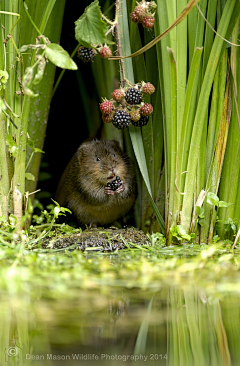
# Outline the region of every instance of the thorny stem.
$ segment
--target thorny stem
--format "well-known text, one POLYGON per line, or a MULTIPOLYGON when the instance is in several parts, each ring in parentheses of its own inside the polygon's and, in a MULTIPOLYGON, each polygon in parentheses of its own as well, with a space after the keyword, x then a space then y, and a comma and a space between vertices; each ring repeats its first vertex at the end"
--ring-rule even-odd
POLYGON ((112 25, 105 34, 105 36, 106 36, 110 33, 114 34, 113 33, 115 26, 116 28, 117 23, 115 20, 112 24, 112 25))
MULTIPOLYGON (((116 21, 115 29, 115 33, 117 44, 117 50, 118 56, 121 56, 121 50, 119 26, 118 20, 119 16, 119 6, 120 0, 116 0, 116 5, 115 3, 116 8, 115 23, 116 21)), ((124 87, 126 82, 124 70, 123 64, 123 60, 121 59, 119 60, 120 68, 120 73, 121 87, 125 88, 124 87)))
POLYGON ((113 21, 113 22, 108 19, 104 14, 101 14, 102 17, 106 22, 107 23, 112 26, 115 26, 115 23, 117 22, 113 21))

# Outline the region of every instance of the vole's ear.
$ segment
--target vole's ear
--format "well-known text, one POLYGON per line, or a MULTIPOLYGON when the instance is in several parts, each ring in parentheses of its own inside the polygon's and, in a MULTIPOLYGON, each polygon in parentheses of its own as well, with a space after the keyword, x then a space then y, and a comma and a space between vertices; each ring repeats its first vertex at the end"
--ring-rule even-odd
POLYGON ((121 150, 120 143, 116 140, 110 140, 108 141, 110 145, 114 150, 120 152, 118 153, 122 153, 122 148, 121 150))
POLYGON ((88 144, 86 143, 82 143, 79 147, 75 154, 78 160, 80 160, 86 153, 88 149, 88 144))

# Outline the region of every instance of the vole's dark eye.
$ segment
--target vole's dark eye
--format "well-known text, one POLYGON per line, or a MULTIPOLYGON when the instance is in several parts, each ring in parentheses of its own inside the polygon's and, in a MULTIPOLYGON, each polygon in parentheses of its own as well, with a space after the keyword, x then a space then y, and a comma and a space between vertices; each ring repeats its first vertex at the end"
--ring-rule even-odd
POLYGON ((115 153, 112 153, 112 156, 115 157, 115 153))
POLYGON ((102 159, 99 157, 97 157, 96 160, 99 161, 102 159))

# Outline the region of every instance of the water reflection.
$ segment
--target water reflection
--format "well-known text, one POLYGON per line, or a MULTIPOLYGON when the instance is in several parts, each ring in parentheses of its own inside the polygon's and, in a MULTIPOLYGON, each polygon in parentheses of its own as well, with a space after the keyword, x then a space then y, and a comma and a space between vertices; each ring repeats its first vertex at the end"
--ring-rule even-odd
POLYGON ((81 290, 75 298, 67 300, 63 299, 54 300, 42 297, 40 293, 38 298, 14 296, 11 300, 2 298, 0 315, 1 321, 0 337, 1 355, 0 364, 19 365, 100 365, 154 365, 215 366, 239 365, 240 361, 240 317, 239 296, 231 296, 220 298, 207 296, 203 291, 198 291, 193 288, 178 289, 165 287, 156 292, 147 290, 103 287, 97 290, 81 290))

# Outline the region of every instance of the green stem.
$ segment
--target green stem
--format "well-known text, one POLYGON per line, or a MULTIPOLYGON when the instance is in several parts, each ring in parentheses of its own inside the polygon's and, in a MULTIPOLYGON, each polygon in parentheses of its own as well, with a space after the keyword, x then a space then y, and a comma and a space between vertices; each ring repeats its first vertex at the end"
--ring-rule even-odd
MULTIPOLYGON (((63 69, 60 74, 54 86, 52 93, 51 99, 52 99, 54 95, 61 80, 66 70, 67 69, 63 69)), ((75 48, 70 57, 73 58, 75 55, 77 51, 81 44, 79 42, 78 44, 75 48)))
POLYGON ((34 154, 34 152, 32 152, 30 156, 29 160, 26 166, 25 171, 27 171, 28 167, 29 166, 34 154))
POLYGON ((25 1, 24 2, 24 8, 27 15, 31 23, 39 35, 40 35, 42 34, 38 28, 37 27, 32 18, 30 14, 29 15, 28 7, 25 1))

